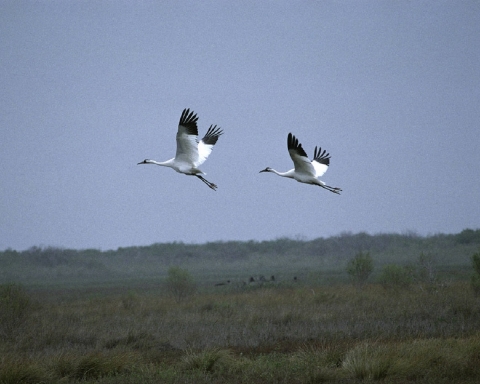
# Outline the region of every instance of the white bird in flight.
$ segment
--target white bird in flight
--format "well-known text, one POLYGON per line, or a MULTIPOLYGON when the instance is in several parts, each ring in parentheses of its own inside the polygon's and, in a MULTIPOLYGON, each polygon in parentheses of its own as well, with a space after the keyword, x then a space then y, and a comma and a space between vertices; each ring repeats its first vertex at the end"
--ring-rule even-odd
POLYGON ((215 191, 218 186, 206 180, 202 175, 206 175, 198 167, 206 161, 219 137, 223 132, 219 127, 211 125, 202 139, 198 141, 198 133, 197 122, 198 118, 194 112, 188 109, 184 109, 181 116, 176 137, 177 147, 175 158, 162 162, 158 162, 154 160, 146 159, 137 164, 153 164, 172 168, 177 172, 197 177, 215 191))
POLYGON ((296 137, 289 132, 287 143, 290 156, 294 164, 294 168, 286 172, 279 172, 269 167, 259 172, 271 172, 283 177, 291 178, 302 183, 317 185, 339 195, 342 189, 328 186, 322 181, 317 179, 327 171, 330 159, 330 154, 320 148, 315 147, 313 160, 311 162, 306 153, 296 137))

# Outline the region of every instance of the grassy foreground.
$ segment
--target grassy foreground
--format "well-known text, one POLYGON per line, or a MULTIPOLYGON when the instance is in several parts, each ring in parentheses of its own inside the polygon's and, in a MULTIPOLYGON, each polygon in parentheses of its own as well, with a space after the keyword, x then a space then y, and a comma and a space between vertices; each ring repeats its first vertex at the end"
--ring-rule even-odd
POLYGON ((468 283, 456 282, 440 286, 416 286, 400 291, 388 291, 377 285, 370 285, 360 290, 348 285, 327 286, 269 285, 245 288, 224 286, 215 291, 206 289, 179 303, 158 290, 115 291, 95 290, 64 293, 57 291, 19 291, 14 310, 9 317, 4 312, 0 336, 0 383, 242 383, 307 383, 336 382, 349 383, 382 381, 386 382, 475 383, 480 377, 480 303, 472 294, 468 283))

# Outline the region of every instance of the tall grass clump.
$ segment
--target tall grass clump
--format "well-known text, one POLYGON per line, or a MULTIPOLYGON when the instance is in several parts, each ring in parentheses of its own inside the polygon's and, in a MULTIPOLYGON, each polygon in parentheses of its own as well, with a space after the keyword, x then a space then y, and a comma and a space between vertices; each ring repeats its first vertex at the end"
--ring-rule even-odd
POLYGON ((302 346, 295 352, 291 355, 290 360, 292 364, 292 368, 297 370, 303 374, 307 382, 325 382, 333 379, 335 371, 341 366, 345 353, 344 346, 333 343, 330 345, 325 345, 319 346, 306 344, 302 346))
POLYGON ((22 286, 14 284, 5 284, 0 286, 0 338, 4 339, 11 337, 13 333, 27 318, 31 310, 32 304, 29 296, 22 286))
POLYGON ((198 370, 204 373, 232 373, 240 371, 241 367, 241 360, 236 360, 232 352, 232 351, 224 349, 207 349, 199 352, 187 351, 182 361, 182 365, 185 370, 198 370))
POLYGON ((387 348, 379 345, 374 345, 367 343, 359 344, 347 353, 343 362, 342 367, 353 377, 357 379, 363 380, 367 379, 372 380, 377 380, 384 379, 387 375, 392 363, 390 355, 387 348))

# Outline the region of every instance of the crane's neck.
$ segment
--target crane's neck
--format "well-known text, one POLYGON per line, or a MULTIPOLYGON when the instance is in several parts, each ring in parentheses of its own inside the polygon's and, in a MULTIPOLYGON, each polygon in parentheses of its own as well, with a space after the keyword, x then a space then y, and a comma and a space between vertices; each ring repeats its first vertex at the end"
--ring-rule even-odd
POLYGON ((152 164, 160 166, 172 167, 174 159, 171 159, 163 162, 159 162, 154 160, 146 160, 142 163, 147 164, 152 164))
POLYGON ((274 173, 282 177, 293 178, 294 169, 293 171, 293 169, 289 171, 285 172, 280 172, 274 169, 270 168, 269 171, 270 172, 274 173))

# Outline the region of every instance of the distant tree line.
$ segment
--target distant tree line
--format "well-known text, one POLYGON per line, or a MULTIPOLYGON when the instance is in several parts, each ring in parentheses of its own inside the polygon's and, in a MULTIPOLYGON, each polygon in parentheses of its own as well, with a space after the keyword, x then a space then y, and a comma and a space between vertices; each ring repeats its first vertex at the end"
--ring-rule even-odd
POLYGON ((195 257, 221 259, 228 261, 244 260, 254 255, 292 255, 304 257, 332 257, 343 259, 349 259, 358 252, 380 253, 386 250, 416 248, 422 249, 443 248, 450 248, 460 245, 480 244, 480 230, 466 229, 458 234, 437 234, 423 237, 412 232, 404 234, 378 234, 372 235, 362 232, 355 234, 346 232, 336 236, 311 240, 298 240, 285 237, 267 241, 220 241, 201 244, 187 244, 182 242, 158 243, 147 246, 120 247, 116 250, 101 251, 96 249, 88 249, 78 250, 53 247, 33 247, 24 251, 17 251, 10 248, 0 252, 0 260, 7 262, 22 259, 34 264, 47 267, 55 265, 70 264, 80 258, 82 262, 117 257, 117 258, 128 257, 129 261, 138 258, 160 258, 174 262, 195 257))

